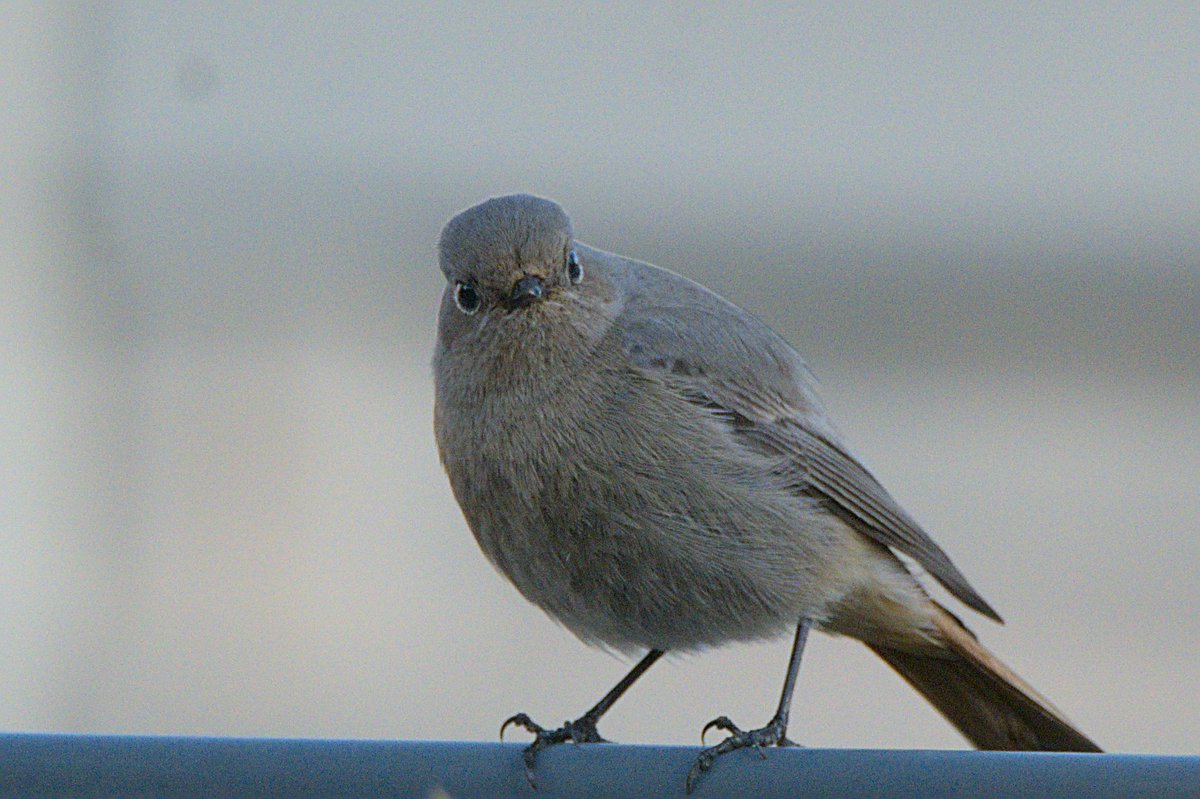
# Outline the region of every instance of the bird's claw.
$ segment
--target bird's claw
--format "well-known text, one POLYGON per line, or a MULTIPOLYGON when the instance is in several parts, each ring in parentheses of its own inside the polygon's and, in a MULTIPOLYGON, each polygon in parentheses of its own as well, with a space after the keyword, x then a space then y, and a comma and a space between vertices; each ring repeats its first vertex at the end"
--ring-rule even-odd
POLYGON ((598 733, 596 720, 587 714, 574 721, 567 721, 558 729, 548 730, 536 723, 526 713, 518 713, 507 719, 500 728, 500 736, 502 741, 505 730, 511 725, 519 726, 534 734, 535 738, 523 751, 523 758, 528 782, 533 789, 538 788, 534 770, 537 754, 541 751, 552 746, 569 741, 577 745, 583 743, 603 743, 608 741, 598 733))
POLYGON ((704 743, 707 732, 711 729, 718 729, 729 732, 735 735, 740 735, 743 731, 726 716, 720 716, 710 721, 703 727, 701 735, 701 743, 704 743))
POLYGON ((499 737, 502 742, 506 729, 511 725, 519 726, 536 735, 540 735, 544 732, 543 728, 535 722, 525 713, 517 713, 505 720, 500 728, 499 737))
POLYGON ((764 760, 767 756, 762 747, 769 746, 797 746, 786 735, 786 725, 778 718, 774 719, 764 727, 756 730, 743 731, 726 716, 721 716, 707 723, 703 728, 701 737, 703 742, 705 734, 711 729, 718 729, 729 732, 730 736, 715 746, 703 750, 690 770, 686 779, 685 787, 688 794, 692 793, 704 771, 708 771, 719 756, 741 748, 753 747, 764 760))

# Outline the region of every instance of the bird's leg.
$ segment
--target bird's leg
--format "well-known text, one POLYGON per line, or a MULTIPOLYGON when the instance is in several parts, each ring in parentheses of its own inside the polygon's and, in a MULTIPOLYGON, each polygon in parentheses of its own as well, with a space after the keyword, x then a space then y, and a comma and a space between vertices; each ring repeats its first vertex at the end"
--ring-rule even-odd
POLYGON ((500 729, 501 739, 508 725, 517 725, 535 734, 535 739, 523 752, 527 778, 531 786, 536 788, 534 769, 537 754, 548 747, 568 741, 578 744, 606 742, 598 733, 597 722, 642 674, 647 671, 665 652, 655 649, 648 652, 619 683, 582 716, 574 721, 567 721, 557 730, 548 730, 535 723, 526 713, 519 713, 507 719, 500 729))
POLYGON ((786 735, 790 707, 804 647, 812 622, 803 618, 797 626, 792 652, 778 708, 774 716, 762 729, 743 731, 726 716, 721 716, 707 723, 702 731, 702 741, 707 731, 714 728, 728 731, 731 735, 720 743, 701 752, 686 779, 686 791, 690 794, 703 773, 711 767, 718 757, 728 752, 747 747, 754 747, 764 759, 763 746, 796 746, 786 735))

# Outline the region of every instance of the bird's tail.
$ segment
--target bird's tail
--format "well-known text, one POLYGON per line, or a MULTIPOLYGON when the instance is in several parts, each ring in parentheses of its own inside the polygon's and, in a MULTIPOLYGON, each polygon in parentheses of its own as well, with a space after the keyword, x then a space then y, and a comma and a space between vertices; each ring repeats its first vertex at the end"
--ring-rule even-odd
POLYGON ((918 691, 978 749, 1007 750, 1097 752, 1103 751, 1068 721, 1062 713, 991 653, 945 608, 934 602, 934 625, 943 647, 913 652, 867 644, 918 691))

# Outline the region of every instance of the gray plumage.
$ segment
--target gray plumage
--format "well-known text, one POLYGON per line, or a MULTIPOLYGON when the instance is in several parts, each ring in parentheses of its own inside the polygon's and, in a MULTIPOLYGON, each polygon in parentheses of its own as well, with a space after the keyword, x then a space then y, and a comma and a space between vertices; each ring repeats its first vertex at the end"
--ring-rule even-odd
MULTIPOLYGON (((435 360, 437 442, 456 497, 485 555, 525 596, 587 642, 622 651, 684 651, 787 633, 801 620, 865 641, 925 693, 940 660, 973 674, 987 658, 968 656, 954 629, 962 625, 932 601, 894 553, 909 556, 966 605, 998 621, 999 617, 942 551, 855 458, 828 417, 807 366, 787 343, 757 319, 684 276, 575 242, 569 220, 559 205, 526 194, 489 200, 452 218, 440 237, 440 266, 446 277, 435 360), (519 291, 535 284, 537 297, 519 291)), ((1035 721, 1021 720, 1019 734, 992 729, 1015 724, 1012 713, 1000 713, 987 735, 972 734, 979 712, 956 720, 955 699, 931 700, 968 735, 990 747, 1008 739, 1026 749, 1040 740, 1037 724, 1071 727, 1031 689, 990 696, 986 685, 976 690, 988 707, 1035 706, 1035 721)))

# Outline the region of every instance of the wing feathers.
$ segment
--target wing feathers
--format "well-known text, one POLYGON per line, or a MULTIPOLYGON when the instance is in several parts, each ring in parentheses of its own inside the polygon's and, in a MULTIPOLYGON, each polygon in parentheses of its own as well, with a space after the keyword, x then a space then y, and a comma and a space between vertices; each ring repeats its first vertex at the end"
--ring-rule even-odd
POLYGON ((972 587, 942 549, 912 520, 869 472, 844 448, 822 410, 811 374, 793 349, 762 322, 688 279, 653 266, 629 262, 592 250, 585 251, 612 269, 612 279, 624 282, 625 302, 615 324, 631 366, 656 376, 682 397, 725 420, 736 441, 782 464, 781 472, 794 482, 797 491, 822 494, 865 535, 914 559, 955 596, 984 615, 1000 622, 1000 617, 972 587))

